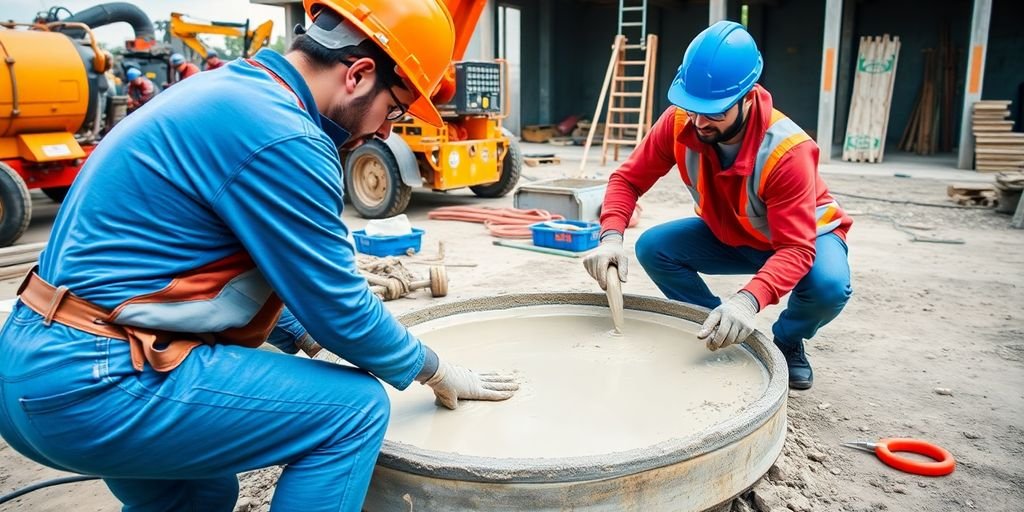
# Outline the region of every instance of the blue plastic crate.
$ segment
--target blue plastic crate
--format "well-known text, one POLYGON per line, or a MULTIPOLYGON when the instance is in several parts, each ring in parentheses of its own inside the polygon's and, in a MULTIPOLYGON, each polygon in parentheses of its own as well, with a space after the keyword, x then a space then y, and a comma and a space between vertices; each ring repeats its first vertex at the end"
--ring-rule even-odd
POLYGON ((412 233, 407 235, 393 236, 369 236, 365 234, 365 230, 359 230, 352 233, 355 240, 356 248, 359 253, 382 257, 404 255, 410 248, 414 252, 420 252, 422 239, 425 230, 412 227, 412 233))
POLYGON ((570 220, 540 222, 531 226, 533 241, 534 245, 577 252, 588 250, 598 246, 600 226, 597 222, 590 222, 570 220), (558 228, 559 224, 577 226, 577 230, 562 229, 558 228))

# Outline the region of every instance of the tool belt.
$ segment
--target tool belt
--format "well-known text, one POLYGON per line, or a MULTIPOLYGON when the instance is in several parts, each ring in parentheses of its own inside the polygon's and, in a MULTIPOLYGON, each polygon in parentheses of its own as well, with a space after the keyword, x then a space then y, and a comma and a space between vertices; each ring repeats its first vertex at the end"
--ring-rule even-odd
POLYGON ((43 317, 43 324, 48 327, 54 322, 98 336, 123 340, 129 343, 133 367, 141 372, 146 362, 157 372, 169 372, 178 366, 194 347, 204 343, 199 336, 115 324, 111 322, 112 313, 72 294, 66 286, 55 287, 40 278, 34 268, 25 278, 19 287, 18 294, 22 303, 43 317))

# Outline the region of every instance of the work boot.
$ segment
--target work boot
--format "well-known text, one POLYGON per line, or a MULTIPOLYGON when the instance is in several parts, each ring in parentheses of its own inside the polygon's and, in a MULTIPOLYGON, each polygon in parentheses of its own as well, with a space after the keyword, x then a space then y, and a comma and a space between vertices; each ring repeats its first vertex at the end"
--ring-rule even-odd
POLYGON ((777 338, 773 341, 783 354, 788 366, 789 374, 789 388, 797 390, 802 390, 811 389, 813 382, 813 372, 810 364, 805 354, 803 341, 798 341, 794 346, 782 344, 777 338))

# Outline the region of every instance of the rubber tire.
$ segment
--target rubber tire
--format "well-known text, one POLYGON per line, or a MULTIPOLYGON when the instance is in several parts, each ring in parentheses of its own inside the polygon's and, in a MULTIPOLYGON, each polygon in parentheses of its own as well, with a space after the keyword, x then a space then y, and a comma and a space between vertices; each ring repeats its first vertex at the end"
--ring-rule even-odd
POLYGON ((0 247, 6 247, 11 245, 19 239, 25 232, 30 222, 32 214, 32 205, 30 193, 24 181, 16 171, 6 164, 0 162, 0 247))
POLYGON ((376 140, 370 140, 349 153, 346 163, 344 173, 346 196, 354 208, 362 217, 370 219, 378 219, 392 217, 405 211, 411 199, 412 188, 402 181, 401 174, 397 160, 384 142, 376 140), (383 202, 375 206, 369 205, 361 200, 356 192, 353 181, 354 174, 352 165, 360 158, 367 155, 375 157, 385 169, 388 175, 388 185, 383 202))
POLYGON ((502 133, 509 138, 509 148, 502 162, 499 180, 491 184, 481 185, 470 187, 473 193, 479 197, 490 198, 502 197, 514 190, 521 176, 523 164, 522 152, 518 140, 511 132, 503 128, 502 133))
POLYGON ((48 188, 43 188, 41 189, 44 194, 52 200, 58 203, 62 203, 66 197, 70 187, 50 187, 48 188))

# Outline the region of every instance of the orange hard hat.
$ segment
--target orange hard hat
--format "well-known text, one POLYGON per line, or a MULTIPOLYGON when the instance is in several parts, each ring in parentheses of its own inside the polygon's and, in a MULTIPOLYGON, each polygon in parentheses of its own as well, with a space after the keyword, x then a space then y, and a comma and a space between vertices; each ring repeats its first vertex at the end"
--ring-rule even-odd
POLYGON ((430 99, 452 61, 455 40, 454 25, 450 14, 442 0, 303 0, 305 10, 311 19, 315 19, 320 9, 327 8, 342 16, 370 38, 396 62, 398 73, 413 87, 420 97, 408 107, 411 114, 437 127, 444 126, 440 114, 430 99))

